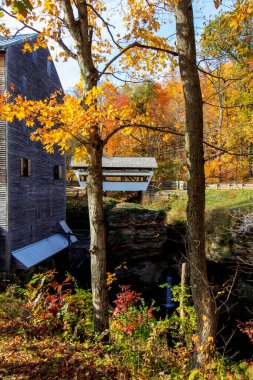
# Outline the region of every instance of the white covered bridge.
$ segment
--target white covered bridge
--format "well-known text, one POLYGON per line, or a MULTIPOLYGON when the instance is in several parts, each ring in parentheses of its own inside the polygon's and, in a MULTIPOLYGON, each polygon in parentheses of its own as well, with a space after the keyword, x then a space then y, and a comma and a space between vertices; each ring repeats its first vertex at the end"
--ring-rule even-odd
MULTIPOLYGON (((151 180, 155 169, 157 168, 157 163, 155 158, 151 157, 103 157, 102 161, 103 173, 103 191, 123 191, 125 192, 146 191, 151 180)), ((76 162, 72 159, 71 166, 81 187, 86 187, 86 183, 88 172, 88 164, 76 162)))

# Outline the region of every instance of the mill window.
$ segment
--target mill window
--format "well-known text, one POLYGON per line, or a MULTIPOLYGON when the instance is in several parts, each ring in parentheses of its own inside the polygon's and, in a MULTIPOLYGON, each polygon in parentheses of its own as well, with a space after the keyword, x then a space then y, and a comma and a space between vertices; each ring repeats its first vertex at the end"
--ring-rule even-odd
POLYGON ((60 165, 55 165, 54 168, 54 179, 62 179, 63 173, 62 166, 60 165))
POLYGON ((21 167, 20 165, 21 175, 23 177, 30 177, 31 175, 31 160, 30 160, 27 158, 22 157, 21 160, 21 167))

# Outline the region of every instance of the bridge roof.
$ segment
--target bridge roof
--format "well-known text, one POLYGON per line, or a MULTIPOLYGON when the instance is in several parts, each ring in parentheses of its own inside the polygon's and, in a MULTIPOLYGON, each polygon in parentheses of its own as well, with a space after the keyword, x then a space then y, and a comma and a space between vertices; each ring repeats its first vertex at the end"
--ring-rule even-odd
MULTIPOLYGON (((105 168, 119 168, 117 169, 126 168, 142 168, 153 169, 157 168, 157 163, 155 158, 153 157, 103 157, 102 160, 102 167, 105 168)), ((72 158, 71 163, 71 167, 78 169, 87 168, 88 164, 84 162, 75 162, 72 158)))

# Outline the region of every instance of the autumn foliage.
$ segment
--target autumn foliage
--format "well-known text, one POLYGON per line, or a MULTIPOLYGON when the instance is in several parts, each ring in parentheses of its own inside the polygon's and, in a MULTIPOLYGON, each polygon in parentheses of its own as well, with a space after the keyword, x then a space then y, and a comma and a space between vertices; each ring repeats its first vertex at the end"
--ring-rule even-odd
MULTIPOLYGON (((75 96, 66 95, 59 104, 60 94, 53 94, 51 98, 35 102, 18 96, 14 99, 12 92, 8 97, 9 105, 4 105, 5 97, 0 98, 1 118, 11 122, 15 117, 19 120, 26 120, 27 126, 32 128, 31 138, 42 142, 50 153, 57 144, 62 152, 70 148, 75 151, 76 159, 85 158, 86 152, 85 146, 96 129, 105 142, 104 155, 131 155, 156 156, 161 164, 162 170, 157 173, 157 179, 175 180, 186 179, 186 160, 184 154, 184 111, 182 86, 177 74, 171 77, 171 71, 175 69, 177 53, 166 38, 161 35, 160 31, 164 23, 164 18, 174 7, 174 1, 155 4, 144 1, 127 1, 123 12, 111 8, 102 1, 91 1, 87 6, 87 17, 92 34, 90 43, 92 47, 90 62, 85 62, 90 70, 97 69, 96 79, 91 86, 86 83, 83 74, 75 96), (117 84, 119 67, 124 79, 129 78, 143 82, 137 85, 127 84, 119 89, 107 79, 111 76, 117 84), (111 25, 108 14, 112 20, 121 18, 123 28, 119 31, 111 25), (161 73, 164 78, 158 82, 151 81, 161 73), (105 75, 104 83, 97 87, 98 81, 105 75), (144 127, 161 128, 157 131, 144 127)), ((252 3, 247 0, 234 2, 232 9, 210 22, 202 33, 200 55, 200 77, 204 104, 205 154, 206 158, 205 169, 207 182, 250 181, 252 174, 252 146, 253 142, 251 130, 252 121, 252 52, 251 37, 252 3)), ((70 57, 76 59, 81 53, 76 47, 65 45, 66 23, 78 43, 80 39, 79 31, 75 29, 71 20, 74 15, 65 5, 69 2, 31 1, 7 1, 2 4, 0 18, 7 12, 11 12, 14 18, 36 31, 35 22, 39 23, 37 40, 24 43, 24 52, 30 53, 35 50, 49 46, 57 59, 61 57, 65 60, 70 57), (55 42, 63 49, 59 52, 56 48, 55 42)), ((3 36, 10 37, 11 31, 3 22, 0 28, 3 36)), ((214 1, 214 5, 217 9, 222 5, 222 1, 214 1)), ((78 2, 72 6, 80 12, 81 7, 78 2)))

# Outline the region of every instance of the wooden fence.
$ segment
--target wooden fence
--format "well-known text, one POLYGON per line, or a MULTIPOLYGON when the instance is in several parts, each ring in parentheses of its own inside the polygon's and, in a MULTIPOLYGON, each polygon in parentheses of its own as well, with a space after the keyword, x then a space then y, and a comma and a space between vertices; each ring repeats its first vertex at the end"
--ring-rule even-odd
MULTIPOLYGON (((187 190, 187 183, 184 181, 152 181, 149 186, 147 192, 152 194, 158 191, 169 190, 187 190)), ((222 190, 233 189, 249 189, 253 190, 253 183, 244 183, 240 184, 236 183, 228 183, 210 184, 206 183, 206 189, 222 190)))

